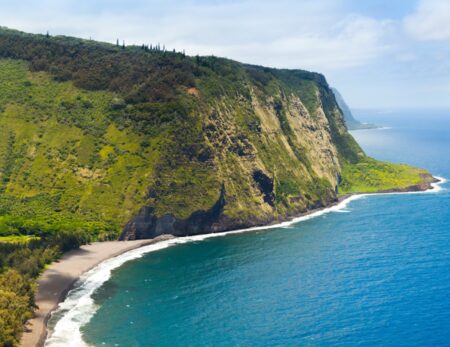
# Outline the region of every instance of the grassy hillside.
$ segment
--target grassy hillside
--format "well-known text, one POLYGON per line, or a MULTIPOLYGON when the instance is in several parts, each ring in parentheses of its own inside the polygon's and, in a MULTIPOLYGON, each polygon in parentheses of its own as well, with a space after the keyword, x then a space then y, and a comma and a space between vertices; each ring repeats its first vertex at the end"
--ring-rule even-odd
MULTIPOLYGON (((144 205, 154 206, 157 217, 169 213, 179 218, 188 218, 194 211, 209 209, 218 198, 223 183, 227 198, 225 213, 229 218, 267 220, 329 203, 333 198, 339 167, 338 155, 353 162, 363 153, 347 132, 325 80, 321 75, 300 71, 277 70, 245 65, 228 60, 211 57, 188 58, 182 54, 138 47, 126 48, 69 38, 39 36, 4 30, 0 36, 0 54, 9 58, 1 61, 0 127, 5 135, 0 141, 0 162, 4 203, 4 224, 8 224, 9 216, 37 219, 43 224, 73 226, 78 229, 93 229, 94 236, 106 237, 116 232, 144 205), (270 182, 271 192, 266 192, 254 178, 257 173, 270 182)), ((39 225, 34 230, 44 229, 39 225)))
POLYGON ((115 98, 111 93, 85 91, 75 88, 71 82, 55 82, 47 73, 29 73, 27 63, 22 61, 0 60, 0 127, 4 135, 0 139, 0 180, 2 223, 9 213, 32 218, 36 217, 51 221, 74 223, 80 228, 97 228, 117 232, 120 223, 132 216, 134 206, 144 202, 143 194, 136 194, 137 189, 152 170, 151 164, 159 153, 141 147, 144 138, 132 131, 120 129, 106 117, 115 98))
POLYGON ((409 166, 404 164, 396 164, 378 161, 368 157, 353 165, 344 164, 342 173, 343 179, 339 187, 339 193, 343 195, 347 194, 364 193, 370 193, 396 191, 404 191, 413 189, 420 190, 422 186, 426 188, 427 182, 432 182, 432 178, 426 170, 409 166))
POLYGON ((402 189, 423 183, 427 172, 409 166, 383 163, 367 157, 348 132, 333 93, 322 75, 299 70, 280 70, 248 65, 217 57, 187 57, 182 53, 161 51, 158 47, 125 47, 71 38, 28 34, 0 28, 0 342, 7 346, 16 344, 23 322, 30 316, 33 300, 33 280, 45 266, 62 252, 90 241, 117 238, 125 226, 124 238, 151 237, 144 228, 151 224, 154 232, 166 232, 174 228, 185 228, 184 233, 194 232, 189 227, 203 226, 195 232, 217 231, 281 220, 334 202, 339 194, 402 189))

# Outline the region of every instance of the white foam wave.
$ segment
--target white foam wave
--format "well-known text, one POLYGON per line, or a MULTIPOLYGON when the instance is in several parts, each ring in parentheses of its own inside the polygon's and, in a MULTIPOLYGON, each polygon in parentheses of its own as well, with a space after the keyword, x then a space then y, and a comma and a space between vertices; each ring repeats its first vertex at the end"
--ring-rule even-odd
POLYGON ((439 180, 439 182, 433 183, 431 184, 433 188, 428 192, 439 192, 443 190, 446 190, 446 188, 443 188, 442 185, 444 185, 447 181, 447 179, 442 177, 436 176, 434 176, 435 178, 439 180))
POLYGON ((438 193, 446 189, 441 186, 446 183, 447 179, 437 176, 432 176, 438 180, 438 182, 432 183, 431 184, 432 188, 424 191, 423 191, 400 192, 379 193, 369 194, 372 195, 394 195, 415 194, 423 194, 438 193))
MULTIPOLYGON (((127 262, 141 257, 147 253, 157 251, 174 245, 203 240, 210 238, 252 231, 272 229, 275 228, 288 228, 297 223, 319 217, 332 212, 350 212, 347 208, 349 204, 353 201, 364 198, 370 195, 403 194, 406 193, 381 193, 377 194, 365 194, 353 195, 333 206, 277 224, 243 229, 219 233, 200 235, 170 239, 129 251, 123 254, 104 261, 89 271, 82 275, 76 285, 68 294, 65 300, 59 304, 58 308, 51 316, 61 317, 56 323, 51 334, 47 339, 45 343, 45 347, 84 347, 88 346, 82 337, 81 328, 88 323, 98 309, 98 307, 92 298, 92 294, 110 278, 112 271, 127 262)), ((410 194, 427 193, 434 193, 442 190, 441 185, 445 183, 446 179, 440 177, 436 177, 440 181, 432 184, 433 189, 423 192, 410 192, 410 194)))
POLYGON ((110 278, 112 270, 122 265, 126 262, 141 257, 144 253, 154 251, 165 248, 176 243, 179 239, 173 239, 150 245, 127 252, 119 256, 106 260, 81 276, 74 288, 68 294, 65 300, 59 304, 58 309, 51 315, 61 316, 54 328, 52 333, 45 342, 45 346, 58 347, 77 347, 88 346, 83 340, 80 328, 88 323, 98 308, 91 296, 94 292, 110 278))

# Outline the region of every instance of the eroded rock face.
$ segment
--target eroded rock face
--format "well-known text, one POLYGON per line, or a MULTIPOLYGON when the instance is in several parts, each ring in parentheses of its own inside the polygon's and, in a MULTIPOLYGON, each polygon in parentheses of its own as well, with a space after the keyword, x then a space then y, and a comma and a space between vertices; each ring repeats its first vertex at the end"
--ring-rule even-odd
POLYGON ((257 184, 260 190, 264 197, 264 201, 269 204, 269 205, 274 206, 275 195, 274 194, 274 186, 273 179, 267 176, 263 171, 259 170, 255 170, 252 175, 253 178, 257 184))
POLYGON ((222 186, 219 199, 211 208, 206 211, 197 211, 193 213, 186 219, 178 219, 171 214, 164 215, 158 218, 155 214, 155 208, 148 206, 142 207, 138 213, 126 225, 120 238, 122 240, 129 240, 153 238, 160 235, 169 234, 176 236, 184 236, 202 234, 212 232, 223 231, 228 227, 226 223, 219 224, 223 209, 225 205, 225 191, 224 186, 222 186))
MULTIPOLYGON (((119 240, 125 240, 148 239, 157 237, 161 235, 186 236, 206 234, 266 225, 281 222, 300 215, 305 214, 312 210, 325 207, 337 202, 338 198, 330 197, 324 201, 318 201, 307 208, 300 207, 288 213, 280 215, 271 215, 263 217, 252 216, 243 218, 236 218, 230 217, 224 214, 224 209, 227 203, 226 196, 225 187, 222 186, 219 198, 211 208, 205 211, 197 211, 193 213, 186 219, 179 219, 170 214, 164 215, 158 218, 155 214, 155 208, 148 206, 143 207, 125 226, 119 240)), ((266 190, 264 194, 270 199, 274 199, 273 188, 273 180, 261 172, 255 171, 257 178, 266 190)))
MULTIPOLYGON (((131 239, 152 238, 162 234, 172 234, 178 236, 196 235, 261 225, 284 220, 288 218, 331 203, 336 199, 337 177, 340 171, 337 148, 333 136, 339 138, 346 130, 337 106, 326 98, 326 91, 315 85, 313 95, 316 108, 308 110, 299 96, 294 93, 287 95, 281 92, 272 96, 258 94, 258 89, 252 88, 248 98, 240 99, 235 103, 222 99, 210 107, 202 127, 202 132, 212 153, 206 160, 210 171, 223 182, 219 199, 192 211, 188 218, 180 218, 175 205, 163 208, 159 206, 158 184, 169 177, 170 172, 161 176, 160 181, 155 180, 147 195, 148 205, 140 209, 124 228, 121 239, 131 239)), ((179 190, 171 186, 171 193, 176 192, 186 198, 181 206, 190 206, 189 191, 183 189, 190 186, 181 184, 179 190)), ((197 191, 201 196, 205 196, 213 190, 197 191)), ((173 166, 182 165, 175 162, 173 166)))

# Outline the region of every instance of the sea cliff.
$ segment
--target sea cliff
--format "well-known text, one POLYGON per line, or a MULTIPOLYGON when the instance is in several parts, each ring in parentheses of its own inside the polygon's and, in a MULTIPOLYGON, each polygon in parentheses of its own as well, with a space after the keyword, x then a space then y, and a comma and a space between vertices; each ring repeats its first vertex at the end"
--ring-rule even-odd
POLYGON ((266 68, 215 57, 189 57, 179 52, 168 52, 156 46, 119 46, 74 38, 33 35, 6 29, 0 29, 0 129, 4 135, 0 140, 0 184, 4 223, 11 233, 44 236, 68 229, 77 230, 91 240, 110 238, 134 239, 169 233, 180 235, 219 231, 280 221, 335 202, 339 194, 404 189, 422 182, 425 171, 407 166, 382 163, 367 157, 349 133, 334 94, 323 75, 309 71, 266 68))

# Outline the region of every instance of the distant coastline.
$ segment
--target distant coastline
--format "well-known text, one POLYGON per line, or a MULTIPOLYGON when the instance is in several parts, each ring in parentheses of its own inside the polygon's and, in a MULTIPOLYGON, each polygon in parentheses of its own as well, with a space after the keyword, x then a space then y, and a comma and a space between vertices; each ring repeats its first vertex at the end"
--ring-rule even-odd
POLYGON ((362 122, 355 118, 352 111, 341 94, 336 88, 331 88, 335 96, 336 101, 343 114, 344 120, 347 126, 349 131, 357 130, 361 130, 376 129, 381 127, 381 126, 374 124, 362 122))
POLYGON ((350 131, 367 130, 383 129, 387 129, 389 127, 385 127, 380 125, 368 123, 364 123, 360 122, 361 123, 353 124, 351 128, 349 128, 350 131))
MULTIPOLYGON (((350 202, 369 195, 403 194, 431 193, 440 191, 440 185, 447 181, 440 177, 435 177, 434 181, 425 186, 417 185, 402 190, 392 190, 375 193, 353 194, 342 196, 332 205, 312 210, 292 219, 279 223, 236 230, 176 238, 171 235, 164 235, 154 239, 130 241, 120 241, 98 242, 83 246, 79 249, 67 253, 57 262, 51 264, 38 280, 39 285, 36 297, 36 303, 39 308, 36 312, 36 316, 27 323, 20 345, 24 347, 43 346, 47 337, 47 324, 53 312, 57 312, 58 305, 66 300, 70 294, 71 289, 82 286, 89 276, 98 272, 107 261, 112 263, 107 266, 108 275, 103 277, 101 281, 95 283, 98 287, 90 288, 87 295, 89 295, 108 280, 110 271, 120 266, 126 261, 137 258, 147 253, 181 243, 204 240, 208 238, 253 231, 287 227, 290 225, 314 218, 327 213, 344 209, 350 202)), ((73 344, 75 336, 66 336, 73 344)), ((81 339, 80 332, 75 339, 81 339)))
POLYGON ((349 130, 350 134, 351 133, 355 131, 368 130, 388 130, 392 129, 392 127, 384 126, 375 126, 374 124, 374 127, 362 128, 349 130))

